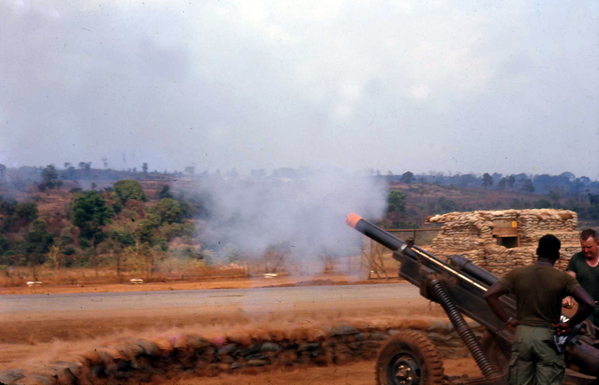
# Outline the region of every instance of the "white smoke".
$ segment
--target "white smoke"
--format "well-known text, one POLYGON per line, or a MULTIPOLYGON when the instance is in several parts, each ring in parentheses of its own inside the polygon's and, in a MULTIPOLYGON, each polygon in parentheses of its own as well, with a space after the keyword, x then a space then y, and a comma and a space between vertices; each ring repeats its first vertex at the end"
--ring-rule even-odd
POLYGON ((369 178, 344 175, 338 172, 320 172, 313 175, 296 179, 279 179, 269 178, 254 180, 211 180, 202 183, 203 194, 209 193, 211 197, 208 210, 212 213, 206 224, 207 232, 203 235, 215 242, 234 244, 240 251, 256 254, 263 253, 268 247, 289 242, 293 255, 304 260, 310 260, 324 253, 335 255, 354 255, 359 252, 362 239, 358 232, 344 224, 346 215, 353 212, 373 220, 381 218, 386 207, 387 183, 369 178))

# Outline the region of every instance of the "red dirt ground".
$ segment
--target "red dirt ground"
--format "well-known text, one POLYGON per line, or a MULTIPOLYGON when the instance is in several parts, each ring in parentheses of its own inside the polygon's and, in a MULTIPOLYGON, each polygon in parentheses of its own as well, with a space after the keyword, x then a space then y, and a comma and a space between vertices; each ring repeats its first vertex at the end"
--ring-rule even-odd
MULTIPOLYGON (((222 307, 210 313, 199 315, 187 309, 131 313, 120 311, 108 311, 71 314, 31 314, 0 317, 0 371, 16 367, 31 371, 42 369, 44 364, 56 360, 75 360, 83 354, 97 348, 113 346, 128 338, 167 338, 175 334, 195 333, 208 337, 227 334, 244 333, 251 335, 260 335, 271 329, 288 330, 299 326, 362 321, 382 323, 403 319, 408 323, 420 322, 432 318, 445 318, 444 312, 438 305, 430 303, 423 298, 405 300, 400 308, 389 306, 382 301, 371 301, 366 310, 358 304, 348 303, 329 304, 317 306, 300 306, 291 311, 275 314, 267 312, 248 313, 234 307, 222 307)), ((374 384, 374 361, 364 361, 341 366, 298 368, 291 371, 264 371, 257 374, 223 375, 211 378, 185 378, 165 380, 163 384, 313 384, 374 384)), ((472 359, 446 360, 445 367, 447 374, 476 376, 481 375, 472 359)), ((188 283, 177 285, 177 289, 220 287, 255 287, 256 282, 239 282, 200 283, 188 283)), ((155 284, 146 286, 119 285, 118 291, 130 290, 164 290, 164 286, 155 284)), ((112 291, 110 284, 97 287, 85 287, 86 291, 112 291)), ((301 284, 301 280, 294 283, 268 280, 263 280, 263 286, 279 284, 301 284)), ((60 287, 37 287, 37 291, 59 292, 63 291, 60 287)), ((343 283, 342 279, 319 283, 343 283)), ((64 292, 80 291, 68 286, 64 292)), ((13 288, 21 293, 30 288, 13 288)))

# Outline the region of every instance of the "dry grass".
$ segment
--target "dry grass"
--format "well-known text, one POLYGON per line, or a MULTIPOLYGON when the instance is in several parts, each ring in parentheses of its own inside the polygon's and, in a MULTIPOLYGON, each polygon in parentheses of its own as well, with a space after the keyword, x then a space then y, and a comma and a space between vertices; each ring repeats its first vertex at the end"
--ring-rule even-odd
POLYGON ((147 282, 166 282, 199 280, 209 278, 215 279, 222 278, 247 277, 246 269, 238 268, 223 268, 204 266, 197 267, 189 266, 184 269, 168 272, 155 272, 149 275, 141 271, 127 271, 117 275, 115 268, 99 268, 97 272, 91 268, 67 268, 55 269, 51 267, 42 266, 37 268, 23 267, 10 267, 0 273, 0 287, 7 287, 24 286, 29 281, 41 281, 45 285, 80 285, 103 284, 113 284, 129 282, 133 279, 143 279, 147 282))

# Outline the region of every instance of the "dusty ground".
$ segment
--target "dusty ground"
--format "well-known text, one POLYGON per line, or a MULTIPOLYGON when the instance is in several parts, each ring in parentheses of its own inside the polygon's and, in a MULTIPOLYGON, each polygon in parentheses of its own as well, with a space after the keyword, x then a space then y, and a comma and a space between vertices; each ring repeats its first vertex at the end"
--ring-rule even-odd
MULTIPOLYGON (((403 300, 400 306, 391 307, 382 301, 370 301, 368 305, 353 303, 323 304, 315 306, 305 305, 283 313, 275 313, 267 311, 246 311, 233 307, 221 307, 200 315, 187 309, 160 309, 132 314, 125 311, 113 311, 53 314, 25 314, 18 316, 0 317, 0 370, 19 367, 28 370, 40 369, 46 363, 56 360, 74 360, 92 349, 113 346, 128 338, 168 338, 176 334, 195 333, 209 337, 239 333, 258 334, 274 328, 282 330, 334 322, 362 320, 377 323, 400 319, 411 322, 432 318, 445 318, 442 308, 421 298, 403 300)), ((374 361, 364 361, 342 366, 300 368, 288 372, 268 371, 256 374, 224 375, 212 378, 184 378, 167 380, 164 384, 351 384, 374 384, 374 361)), ((15 288, 14 293, 37 292, 86 292, 140 290, 164 290, 171 286, 173 290, 181 289, 186 290, 202 288, 238 288, 286 285, 327 284, 344 284, 346 279, 328 279, 307 282, 300 279, 272 280, 240 280, 171 284, 154 284, 141 286, 121 285, 110 285, 78 287, 55 287, 15 288)), ((476 376, 480 373, 472 360, 468 359, 446 360, 445 367, 447 374, 476 376)))

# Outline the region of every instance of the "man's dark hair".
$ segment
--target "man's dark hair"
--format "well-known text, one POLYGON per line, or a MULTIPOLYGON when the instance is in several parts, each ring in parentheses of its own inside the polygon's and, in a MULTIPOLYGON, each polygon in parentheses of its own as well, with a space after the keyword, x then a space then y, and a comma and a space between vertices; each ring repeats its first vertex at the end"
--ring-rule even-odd
POLYGON ((581 232, 580 237, 581 240, 584 241, 591 237, 596 241, 598 241, 599 239, 596 231, 592 229, 586 229, 581 232))
POLYGON ((559 239, 555 236, 551 234, 547 234, 540 238, 538 245, 537 252, 538 256, 550 259, 554 261, 558 260, 560 256, 559 251, 561 247, 561 243, 559 239))

